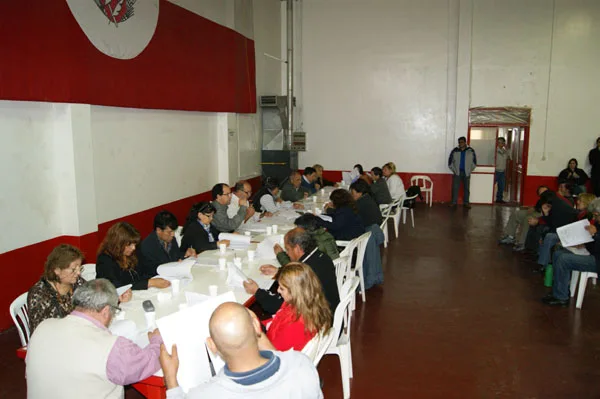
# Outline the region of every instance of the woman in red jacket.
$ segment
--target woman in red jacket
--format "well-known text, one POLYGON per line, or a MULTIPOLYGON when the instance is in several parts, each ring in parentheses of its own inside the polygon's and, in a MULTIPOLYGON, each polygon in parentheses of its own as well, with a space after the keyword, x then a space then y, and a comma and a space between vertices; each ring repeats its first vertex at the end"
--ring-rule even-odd
POLYGON ((263 322, 267 328, 267 337, 277 351, 286 351, 290 349, 301 351, 308 342, 320 331, 327 331, 332 325, 332 316, 330 308, 324 294, 320 281, 310 267, 302 263, 292 262, 280 268, 277 277, 279 285, 278 292, 282 296, 284 303, 274 317, 263 322))

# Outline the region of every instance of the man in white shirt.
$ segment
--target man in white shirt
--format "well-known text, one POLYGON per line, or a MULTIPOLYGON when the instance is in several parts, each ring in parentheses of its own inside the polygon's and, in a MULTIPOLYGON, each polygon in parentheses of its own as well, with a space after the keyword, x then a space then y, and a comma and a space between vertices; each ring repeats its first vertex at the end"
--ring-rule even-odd
MULTIPOLYGON (((229 218, 234 218, 237 214, 239 210, 240 206, 240 200, 243 202, 249 200, 252 194, 252 187, 247 181, 243 180, 236 183, 233 187, 232 192, 231 201, 227 209, 227 214, 229 218)), ((250 216, 247 215, 246 222, 250 216)))
POLYGON ((186 396, 179 386, 176 378, 179 364, 176 345, 172 349, 172 355, 168 354, 163 344, 160 357, 167 388, 167 399, 241 398, 256 399, 322 399, 323 395, 320 388, 318 372, 307 355, 295 351, 281 352, 275 351, 263 332, 258 319, 240 304, 229 302, 219 306, 212 315, 209 323, 210 337, 206 340, 210 350, 219 354, 226 363, 225 367, 214 377, 206 383, 191 389, 186 396))

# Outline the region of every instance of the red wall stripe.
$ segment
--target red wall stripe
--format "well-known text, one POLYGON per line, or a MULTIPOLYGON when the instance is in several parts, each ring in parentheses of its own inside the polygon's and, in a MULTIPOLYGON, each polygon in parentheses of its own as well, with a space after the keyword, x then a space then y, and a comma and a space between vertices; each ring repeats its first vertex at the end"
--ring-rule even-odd
POLYGON ((0 99, 15 100, 78 103, 123 107, 247 113, 256 113, 255 57, 253 41, 234 31, 188 11, 165 0, 160 0, 158 25, 154 36, 145 50, 133 60, 120 60, 104 55, 91 44, 70 11, 66 1, 29 0, 25 1, 0 1, 0 46, 3 55, 0 64, 0 99))

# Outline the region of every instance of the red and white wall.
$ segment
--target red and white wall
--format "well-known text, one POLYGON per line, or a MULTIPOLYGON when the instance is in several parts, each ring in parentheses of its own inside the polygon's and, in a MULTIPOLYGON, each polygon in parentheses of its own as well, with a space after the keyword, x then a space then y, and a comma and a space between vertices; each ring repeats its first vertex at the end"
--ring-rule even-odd
POLYGON ((451 178, 447 166, 447 158, 458 137, 467 135, 469 107, 524 106, 533 108, 527 174, 524 197, 526 203, 532 204, 536 185, 556 182, 555 178, 572 156, 583 164, 597 136, 595 116, 600 90, 600 24, 600 2, 593 0, 556 0, 555 11, 552 1, 542 0, 453 0, 440 2, 436 0, 349 0, 303 0, 302 5, 301 38, 302 62, 297 81, 301 83, 302 108, 297 125, 308 133, 308 150, 300 155, 300 166, 322 163, 328 170, 348 170, 357 162, 368 168, 393 160, 406 183, 411 174, 427 174, 435 181, 435 201, 449 201, 451 178))
MULTIPOLYGON (((260 118, 255 111, 256 95, 281 93, 280 64, 266 62, 263 52, 279 56, 281 49, 280 0, 247 1, 225 0, 214 1, 160 0, 159 28, 162 22, 163 44, 178 36, 176 31, 169 32, 169 9, 185 20, 196 21, 225 36, 225 43, 213 35, 201 38, 215 54, 202 60, 209 74, 202 82, 184 70, 168 70, 171 75, 184 75, 192 87, 228 75, 211 75, 209 71, 229 68, 218 63, 239 48, 228 46, 229 38, 253 44, 252 67, 247 69, 244 51, 237 53, 230 76, 235 76, 237 65, 256 76, 249 82, 257 88, 249 94, 235 95, 237 84, 221 91, 216 88, 195 90, 200 101, 192 101, 190 108, 172 101, 172 109, 158 109, 151 104, 143 109, 100 103, 92 105, 76 98, 63 102, 16 101, 2 90, 15 85, 0 78, 0 131, 3 142, 0 148, 1 183, 3 188, 0 192, 0 221, 5 231, 0 237, 0 278, 7 284, 0 292, 0 331, 12 325, 8 312, 10 302, 34 283, 41 274, 46 256, 58 243, 71 243, 83 249, 88 262, 95 261, 95 252, 107 229, 117 220, 131 221, 144 236, 151 231, 153 217, 160 209, 170 209, 182 222, 193 202, 210 199, 209 191, 217 181, 232 182, 245 177, 257 185, 260 172, 260 118), (242 98, 252 99, 247 103, 239 103, 242 98)), ((108 57, 91 48, 92 57, 108 57)), ((23 101, 33 94, 22 88, 23 101)), ((129 93, 130 97, 145 102, 143 96, 129 93)), ((234 80, 247 89, 248 80, 234 80)), ((41 64, 33 73, 45 73, 41 64)), ((137 74, 150 74, 150 70, 138 70, 137 74)), ((123 67, 130 61, 116 60, 123 67)), ((153 97, 161 97, 160 87, 153 97)), ((4 56, 3 65, 11 58, 4 56)), ((20 59, 31 57, 21 53, 20 59)), ((168 91, 163 100, 174 93, 168 91)), ((65 90, 66 95, 78 94, 65 90)))

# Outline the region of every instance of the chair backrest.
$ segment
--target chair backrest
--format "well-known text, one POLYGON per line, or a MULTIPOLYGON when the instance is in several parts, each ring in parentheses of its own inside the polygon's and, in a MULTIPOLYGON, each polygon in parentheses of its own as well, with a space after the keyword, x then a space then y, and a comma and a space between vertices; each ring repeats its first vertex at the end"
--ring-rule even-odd
POLYGON ((358 241, 357 246, 358 251, 356 260, 355 269, 358 267, 362 267, 366 248, 372 233, 370 232, 366 232, 357 238, 358 241))
POLYGON ((82 265, 82 269, 81 276, 84 280, 88 281, 93 280, 96 278, 96 264, 90 263, 82 265))
POLYGON ((348 273, 348 269, 350 268, 351 258, 348 256, 341 256, 333 261, 336 269, 336 277, 338 292, 341 292, 342 287, 346 277, 348 273))
POLYGON ((330 328, 326 333, 322 331, 310 340, 301 351, 306 355, 312 360, 315 367, 318 366, 321 359, 331 344, 331 342, 334 338, 333 329, 330 328))
POLYGON ((25 292, 15 299, 11 304, 9 308, 10 314, 17 328, 21 342, 23 347, 27 346, 30 337, 29 322, 27 306, 27 297, 29 293, 25 292))
POLYGON ((182 232, 183 226, 178 226, 178 227, 175 231, 174 236, 175 234, 176 243, 177 241, 178 246, 181 246, 182 236, 182 232))
POLYGON ((383 219, 382 226, 383 226, 387 223, 387 219, 389 218, 393 208, 393 206, 392 204, 388 204, 383 210, 382 215, 383 219))
POLYGON ((346 320, 346 326, 349 327, 348 322, 350 318, 345 316, 349 315, 352 298, 356 295, 356 291, 360 283, 360 277, 354 276, 346 280, 340 292, 340 302, 337 306, 333 318, 333 325, 331 333, 336 337, 339 337, 343 327, 346 320))
POLYGON ((433 188, 433 183, 429 176, 423 175, 416 175, 411 177, 411 186, 414 185, 421 187, 421 189, 423 189, 427 190, 433 188))

